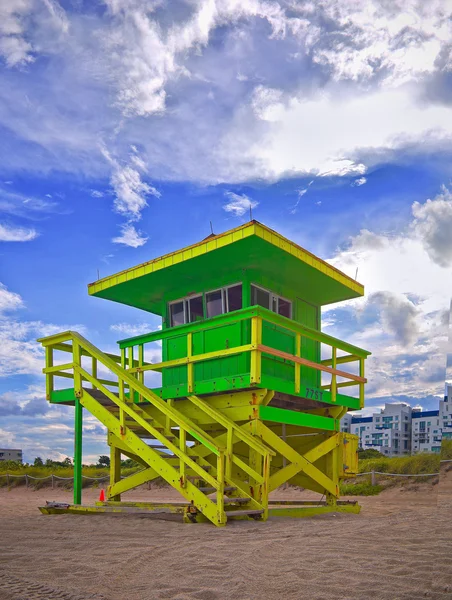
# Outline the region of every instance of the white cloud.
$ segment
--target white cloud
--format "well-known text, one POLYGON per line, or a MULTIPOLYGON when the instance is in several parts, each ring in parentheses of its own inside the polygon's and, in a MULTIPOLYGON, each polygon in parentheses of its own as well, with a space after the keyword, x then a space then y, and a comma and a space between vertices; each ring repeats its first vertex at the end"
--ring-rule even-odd
POLYGON ((362 177, 353 181, 352 186, 358 186, 358 187, 363 185, 366 184, 367 180, 366 177, 362 177))
POLYGON ((45 336, 72 329, 84 333, 84 328, 81 324, 71 325, 63 324, 57 325, 40 321, 20 321, 9 313, 24 308, 24 303, 20 295, 10 291, 0 282, 0 377, 22 374, 33 375, 41 375, 44 362, 44 354, 42 346, 36 342, 36 338, 45 336))
POLYGON ((111 325, 110 328, 112 331, 132 337, 145 334, 153 331, 151 324, 147 323, 133 324, 123 322, 111 325))
MULTIPOLYGON (((361 153, 371 154, 378 149, 380 153, 399 149, 407 145, 424 143, 428 145, 452 140, 452 107, 437 105, 419 105, 411 89, 407 87, 394 90, 382 90, 358 95, 338 97, 336 94, 325 92, 311 99, 303 99, 295 95, 287 106, 281 105, 273 110, 272 121, 262 139, 249 150, 248 159, 258 159, 265 168, 267 176, 276 178, 289 173, 314 173, 320 175, 344 175, 363 174, 366 169, 359 157, 361 153)), ((240 130, 235 134, 240 137, 240 130)))
POLYGON ((251 101, 253 110, 258 118, 267 121, 273 121, 273 116, 277 114, 279 108, 283 108, 281 102, 283 95, 282 90, 268 88, 262 85, 258 85, 253 91, 253 95, 251 101))
POLYGON ((43 52, 51 47, 52 42, 58 35, 67 33, 69 25, 65 13, 56 0, 8 0, 0 4, 0 58, 2 56, 8 68, 21 67, 33 63, 38 53, 43 52))
POLYGON ((115 159, 110 154, 105 148, 102 148, 102 153, 111 165, 113 171, 111 177, 110 182, 115 194, 114 206, 117 212, 126 216, 131 220, 139 220, 141 216, 141 212, 147 205, 146 197, 150 195, 158 198, 162 195, 156 188, 143 181, 139 171, 145 171, 146 167, 145 162, 137 155, 135 147, 133 152, 129 159, 134 166, 133 167, 127 164, 121 164, 115 159))
POLYGON ((97 190, 91 190, 91 196, 95 198, 102 198, 104 196, 104 192, 97 190))
POLYGON ((413 214, 415 218, 413 225, 414 232, 422 241, 430 257, 438 264, 443 267, 452 267, 452 194, 448 189, 444 187, 441 194, 437 196, 434 200, 429 199, 423 205, 416 201, 413 205, 413 214))
POLYGON ((142 232, 136 230, 134 226, 130 222, 121 226, 121 234, 118 236, 112 239, 112 243, 120 244, 135 248, 142 246, 147 242, 148 238, 144 236, 142 232))
POLYGON ((227 212, 231 213, 235 216, 242 216, 246 213, 250 211, 250 207, 252 209, 258 206, 258 202, 250 199, 247 195, 243 194, 241 195, 230 191, 226 191, 225 195, 228 199, 227 203, 223 205, 223 209, 227 212))
POLYGON ((445 378, 448 342, 446 313, 449 309, 452 291, 452 266, 448 261, 448 246, 442 233, 449 202, 448 192, 444 189, 437 197, 422 204, 413 203, 413 218, 404 231, 392 235, 378 234, 365 230, 351 239, 348 248, 338 252, 330 262, 353 278, 358 267, 358 280, 365 284, 365 298, 340 304, 345 312, 334 318, 338 308, 333 305, 324 309, 330 333, 371 351, 373 355, 368 361, 369 394, 376 395, 410 394, 417 395, 439 394, 445 378), (347 325, 348 319, 357 320, 353 326, 347 325))
POLYGON ((4 284, 0 283, 0 315, 8 311, 13 311, 24 307, 23 301, 20 295, 16 293, 9 291, 4 284))
POLYGON ((36 238, 38 235, 37 231, 33 229, 27 229, 18 227, 14 227, 4 224, 0 224, 0 241, 7 242, 23 242, 30 241, 36 238))
POLYGON ((106 177, 110 168, 98 150, 101 138, 119 165, 111 181, 117 192, 117 210, 135 219, 154 190, 143 178, 145 167, 155 179, 195 180, 205 182, 237 182, 257 178, 270 180, 287 173, 351 174, 362 175, 370 164, 391 158, 409 144, 418 152, 451 148, 451 106, 442 82, 451 68, 448 46, 452 32, 446 4, 441 0, 420 3, 413 0, 398 0, 394 3, 325 0, 314 3, 287 3, 274 0, 202 0, 182 6, 163 2, 157 6, 144 0, 106 1, 107 11, 101 15, 81 10, 64 12, 56 1, 14 0, 2 4, 3 36, 18 42, 18 50, 6 50, 12 67, 0 75, 0 124, 9 132, 3 163, 11 168, 46 171, 53 168, 106 177), (26 62, 45 54, 49 67, 42 73, 39 61, 26 62), (14 67, 26 67, 30 77, 21 78, 14 67), (16 151, 17 140, 22 141, 21 152, 16 151), (132 145, 141 151, 130 155, 132 145))

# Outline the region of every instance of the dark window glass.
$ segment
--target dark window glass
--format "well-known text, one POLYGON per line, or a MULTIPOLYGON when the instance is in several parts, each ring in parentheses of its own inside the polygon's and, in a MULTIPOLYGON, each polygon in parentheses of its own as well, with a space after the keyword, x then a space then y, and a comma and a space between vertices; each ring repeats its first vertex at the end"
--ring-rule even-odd
POLYGON ((226 293, 227 293, 228 307, 229 312, 241 309, 242 307, 242 285, 240 284, 235 286, 227 288, 226 293))
POLYGON ((184 312, 184 302, 180 301, 170 305, 170 314, 171 326, 175 326, 180 325, 185 323, 184 312))
POLYGON ((189 308, 189 322, 195 322, 199 321, 203 319, 203 301, 202 296, 196 296, 188 300, 189 308))
POLYGON ((281 298, 279 298, 278 307, 278 312, 279 314, 288 318, 291 318, 291 302, 288 301, 281 298))
POLYGON ((210 292, 206 294, 206 306, 207 318, 210 318, 219 315, 223 313, 222 293, 221 289, 216 291, 210 292))
POLYGON ((252 285, 251 287, 252 295, 252 305, 259 305, 265 308, 270 309, 270 293, 266 291, 256 287, 252 285))

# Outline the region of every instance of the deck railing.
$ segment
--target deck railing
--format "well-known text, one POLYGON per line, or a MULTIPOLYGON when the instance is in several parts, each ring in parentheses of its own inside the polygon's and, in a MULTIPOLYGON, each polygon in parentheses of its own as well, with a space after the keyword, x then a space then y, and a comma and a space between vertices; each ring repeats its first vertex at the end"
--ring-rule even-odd
MULTIPOLYGON (((262 307, 255 306, 219 316, 203 321, 191 323, 119 341, 121 353, 121 364, 140 381, 144 383, 144 375, 146 371, 160 372, 167 368, 186 365, 187 371, 187 390, 190 395, 195 389, 194 364, 248 352, 250 353, 250 385, 260 385, 262 376, 262 355, 280 358, 294 364, 294 389, 296 394, 301 394, 301 366, 307 367, 332 376, 330 382, 322 385, 320 389, 329 391, 332 404, 336 401, 338 389, 353 386, 359 386, 359 397, 360 407, 364 407, 365 360, 370 353, 360 348, 328 335, 305 326, 262 307), (250 321, 251 325, 250 343, 194 355, 193 342, 193 334, 241 321, 250 321), (173 338, 185 333, 187 337, 186 355, 180 358, 154 363, 145 362, 145 345, 173 338), (290 353, 262 344, 263 322, 273 324, 295 336, 295 354, 290 353), (331 357, 317 362, 302 357, 302 342, 303 338, 322 344, 330 348, 331 357), (358 365, 358 374, 339 369, 338 365, 353 363, 358 365)), ((320 399, 315 397, 313 389, 313 399, 320 399)))

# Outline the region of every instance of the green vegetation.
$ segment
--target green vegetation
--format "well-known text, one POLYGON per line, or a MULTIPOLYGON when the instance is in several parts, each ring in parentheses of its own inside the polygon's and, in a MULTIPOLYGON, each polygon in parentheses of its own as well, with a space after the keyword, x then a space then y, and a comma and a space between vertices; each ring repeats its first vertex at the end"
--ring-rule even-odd
POLYGON ((385 458, 385 455, 381 453, 375 449, 368 449, 364 450, 362 448, 358 449, 358 456, 359 460, 363 459, 378 458, 385 458))
POLYGON ((441 450, 441 455, 440 453, 441 460, 452 460, 452 439, 443 439, 442 441, 441 450))
MULTIPOLYGON (((52 483, 51 475, 54 475, 54 485, 58 485, 68 487, 72 487, 73 469, 71 460, 67 458, 63 461, 53 461, 48 459, 44 463, 40 457, 36 457, 33 465, 29 464, 12 461, 8 461, 0 462, 0 488, 5 486, 14 487, 26 484, 25 475, 29 476, 28 485, 37 488, 45 486, 50 486, 52 483), (7 478, 6 473, 12 477, 7 478)), ((108 466, 98 465, 84 465, 82 472, 83 477, 82 482, 83 487, 89 487, 98 484, 96 479, 101 478, 107 478, 109 474, 108 466), (87 477, 93 479, 84 479, 87 477)), ((122 462, 122 476, 128 476, 142 469, 142 467, 130 459, 122 462)))
POLYGON ((366 496, 377 495, 384 489, 384 485, 372 485, 369 481, 365 481, 360 483, 349 483, 343 482, 340 486, 340 494, 344 496, 366 496))
POLYGON ((439 454, 422 453, 411 456, 398 457, 388 458, 389 457, 364 459, 359 461, 359 473, 374 471, 384 473, 392 473, 409 474, 413 475, 418 474, 435 473, 439 472, 440 464, 440 458, 439 454))
MULTIPOLYGON (((441 453, 441 457, 437 454, 419 454, 411 456, 389 458, 372 449, 359 453, 359 473, 365 473, 373 471, 380 473, 396 473, 413 475, 439 472, 440 466, 440 459, 445 460, 452 459, 452 440, 443 440, 441 453)), ((71 460, 67 458, 61 462, 48 459, 45 462, 38 456, 32 465, 11 461, 0 462, 0 487, 4 487, 8 484, 5 474, 16 475, 50 479, 29 480, 29 485, 37 488, 51 485, 50 475, 55 475, 55 484, 72 487, 73 470, 71 460), (56 478, 69 478, 65 481, 56 478)), ((383 489, 393 485, 412 483, 418 483, 431 484, 435 482, 435 477, 415 477, 409 478, 386 477, 382 475, 377 475, 377 485, 371 485, 371 475, 354 479, 346 480, 341 483, 341 495, 347 496, 356 495, 366 496, 379 494, 383 489)), ((95 479, 109 476, 109 456, 100 456, 96 465, 83 465, 83 476, 93 478, 93 480, 83 478, 83 488, 98 484, 95 479)), ((121 461, 123 476, 128 476, 142 469, 140 465, 130 459, 121 461)), ((10 477, 9 486, 25 485, 25 478, 10 477)))

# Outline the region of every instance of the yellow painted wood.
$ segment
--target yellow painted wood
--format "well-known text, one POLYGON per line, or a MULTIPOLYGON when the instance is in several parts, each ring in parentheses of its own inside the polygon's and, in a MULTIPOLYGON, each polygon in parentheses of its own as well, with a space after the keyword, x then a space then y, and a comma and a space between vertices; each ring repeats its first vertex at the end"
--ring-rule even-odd
MULTIPOLYGON (((127 414, 135 420, 141 427, 147 431, 162 444, 166 446, 171 451, 181 460, 185 460, 188 466, 200 475, 202 475, 209 484, 216 488, 218 483, 209 475, 195 462, 188 456, 181 452, 177 446, 166 438, 160 431, 138 414, 132 405, 121 400, 103 386, 96 386, 105 394, 109 396, 120 408, 123 414, 127 414)), ((204 433, 201 437, 205 443, 219 453, 220 449, 215 447, 214 440, 204 433)), ((120 434, 121 440, 125 434, 132 431, 125 426, 125 420, 120 434)), ((178 419, 181 423, 178 423, 181 427, 188 426, 193 434, 191 423, 183 423, 182 419, 178 419)), ((85 370, 84 374, 90 381, 91 377, 85 370)), ((106 411, 114 421, 115 417, 107 411, 106 411)), ((106 426, 113 431, 112 427, 106 426)), ((76 370, 80 369, 77 366, 76 370)))
MULTIPOLYGON (((184 488, 179 487, 179 471, 173 467, 154 450, 128 428, 124 434, 120 430, 119 421, 109 411, 90 395, 88 391, 84 391, 81 398, 82 404, 111 431, 125 443, 129 446, 131 450, 143 458, 153 468, 171 485, 177 489, 189 501, 193 501, 200 511, 216 525, 221 526, 223 522, 218 522, 217 505, 194 486, 188 479, 184 488)), ((218 487, 219 483, 204 471, 205 481, 214 487, 218 487)), ((199 466, 187 457, 184 457, 188 465, 197 472, 199 466)), ((166 446, 173 451, 181 452, 167 440, 166 446)), ((125 409, 131 409, 128 404, 125 409)))
POLYGON ((251 341, 252 345, 255 349, 251 350, 250 369, 250 384, 259 384, 261 381, 261 353, 259 349, 262 339, 262 317, 251 317, 251 341))
POLYGON ((365 361, 361 357, 360 361, 359 372, 360 376, 364 381, 361 382, 359 388, 360 409, 364 407, 364 392, 365 394, 364 386, 364 382, 366 382, 364 375, 365 375, 365 361))
POLYGON ((350 373, 322 365, 309 360, 297 357, 292 354, 277 350, 273 348, 259 344, 258 350, 265 353, 292 361, 301 365, 305 365, 317 370, 337 375, 338 376, 351 379, 357 382, 364 383, 368 382, 363 378, 350 373))
MULTIPOLYGON (((298 394, 300 393, 300 381, 301 367, 300 363, 296 362, 294 366, 295 372, 295 393, 298 394)), ((297 357, 301 357, 301 335, 300 333, 296 333, 296 351, 295 353, 297 357)))
POLYGON ((145 469, 118 481, 111 485, 108 491, 108 501, 121 501, 116 499, 120 499, 120 495, 154 479, 155 479, 159 476, 153 468, 149 467, 145 469))
POLYGON ((72 362, 70 363, 62 364, 54 366, 44 368, 43 371, 44 374, 49 374, 58 373, 61 369, 62 371, 66 370, 71 369, 73 368, 73 364, 72 362))
POLYGON ((192 393, 194 389, 194 373, 193 362, 189 361, 192 357, 193 351, 193 335, 191 331, 187 335, 187 360, 188 358, 187 367, 187 379, 188 393, 192 393))
MULTIPOLYGON (((333 372, 331 376, 331 402, 335 403, 337 398, 337 375, 335 374, 337 373, 333 372)), ((334 372, 336 369, 337 363, 336 364, 337 354, 337 349, 334 347, 332 347, 332 368, 334 372)))
POLYGON ((273 451, 265 446, 261 441, 243 430, 239 425, 229 418, 225 416, 218 410, 202 399, 197 396, 192 395, 187 398, 201 410, 213 418, 213 420, 227 429, 231 429, 239 440, 243 441, 251 448, 262 455, 269 454, 274 455, 273 451))
POLYGON ((176 264, 231 244, 243 237, 255 235, 292 255, 302 262, 306 263, 362 296, 365 292, 362 285, 326 262, 262 224, 256 222, 252 222, 218 235, 208 240, 203 240, 195 244, 107 277, 92 283, 88 286, 89 295, 93 295, 120 283, 170 267, 176 264))
MULTIPOLYGON (((336 364, 341 364, 358 361, 359 357, 358 356, 353 354, 349 354, 349 355, 338 357, 336 359, 336 364)), ((331 366, 332 364, 332 358, 330 359, 326 359, 321 361, 321 364, 327 366, 331 366)))
POLYGON ((147 364, 142 367, 138 367, 128 370, 132 373, 136 373, 138 371, 160 371, 164 368, 187 365, 190 364, 229 356, 249 351, 253 349, 253 345, 249 344, 227 349, 224 349, 207 353, 199 354, 171 360, 159 363, 147 364))
POLYGON ((272 475, 270 479, 269 487, 269 491, 274 490, 298 472, 302 471, 328 492, 332 493, 336 493, 336 487, 333 481, 290 446, 287 442, 285 442, 261 422, 258 422, 258 430, 263 440, 280 454, 288 459, 292 464, 272 475), (284 477, 291 473, 291 476, 284 480, 284 477))
POLYGON ((121 500, 120 493, 122 493, 114 489, 115 485, 121 481, 121 453, 120 449, 112 445, 110 448, 110 484, 107 493, 108 498, 118 502, 121 500), (114 490, 112 493, 112 489, 114 490))

